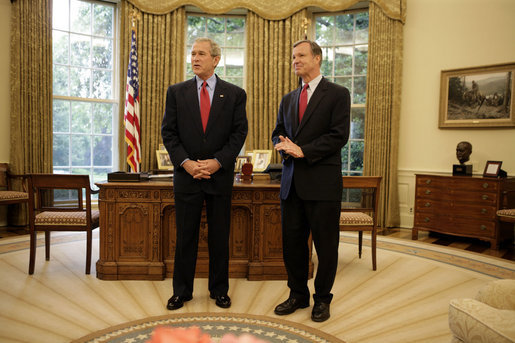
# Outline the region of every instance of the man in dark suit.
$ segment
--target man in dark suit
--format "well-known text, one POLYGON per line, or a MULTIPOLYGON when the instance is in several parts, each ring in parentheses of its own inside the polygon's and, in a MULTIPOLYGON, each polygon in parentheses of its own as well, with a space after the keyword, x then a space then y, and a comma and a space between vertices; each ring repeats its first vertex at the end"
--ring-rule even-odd
POLYGON ((186 301, 192 300, 202 207, 205 201, 208 226, 209 275, 208 286, 211 298, 216 300, 216 305, 223 308, 229 308, 232 302, 227 293, 229 286, 228 279, 229 245, 231 198, 235 161, 244 143, 248 129, 246 114, 246 94, 244 90, 218 78, 214 71, 221 57, 220 47, 212 40, 205 38, 198 38, 193 45, 191 52, 191 61, 192 69, 196 76, 192 79, 170 86, 167 91, 165 112, 162 125, 162 139, 174 166, 174 186, 177 234, 173 281, 174 295, 168 300, 167 308, 171 310, 181 308, 186 301))
POLYGON ((308 280, 309 252, 308 239, 311 232, 318 259, 318 266, 315 281, 314 305, 311 317, 313 321, 320 322, 327 320, 330 316, 331 291, 336 273, 338 260, 339 230, 339 220, 342 191, 341 162, 341 149, 348 142, 349 130, 350 96, 348 90, 323 78, 320 72, 322 57, 322 49, 314 42, 306 40, 294 43, 292 64, 295 72, 302 80, 302 87, 291 92, 283 97, 279 109, 276 126, 272 134, 272 140, 276 150, 280 152, 283 158, 283 170, 280 189, 282 224, 283 256, 288 276, 289 298, 275 308, 275 314, 284 315, 309 306, 310 294, 307 284, 308 280))

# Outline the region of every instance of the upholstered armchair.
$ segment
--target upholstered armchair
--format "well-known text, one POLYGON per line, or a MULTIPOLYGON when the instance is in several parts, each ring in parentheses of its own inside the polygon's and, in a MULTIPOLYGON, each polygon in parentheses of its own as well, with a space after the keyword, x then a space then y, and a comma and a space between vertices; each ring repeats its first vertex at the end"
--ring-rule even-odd
POLYGON ((449 307, 449 326, 453 334, 452 343, 470 342, 479 343, 496 342, 494 343, 515 342, 515 280, 509 279, 491 281, 481 288, 474 299, 465 298, 451 300, 449 307))

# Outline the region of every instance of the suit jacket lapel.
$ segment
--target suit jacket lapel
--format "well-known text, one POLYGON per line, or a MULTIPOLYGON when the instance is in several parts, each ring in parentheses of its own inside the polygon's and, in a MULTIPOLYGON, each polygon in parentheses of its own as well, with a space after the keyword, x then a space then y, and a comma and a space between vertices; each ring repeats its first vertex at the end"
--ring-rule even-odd
POLYGON ((222 80, 220 80, 216 75, 217 81, 215 88, 211 105, 209 117, 208 122, 206 128, 206 136, 215 126, 216 122, 222 114, 223 105, 227 96, 226 92, 226 88, 222 80))
POLYGON ((299 115, 298 111, 299 107, 299 99, 302 88, 303 87, 300 87, 294 91, 292 102, 293 106, 293 110, 289 112, 291 117, 289 122, 292 123, 292 137, 297 134, 299 126, 299 115))
MULTIPOLYGON (((302 120, 299 124, 296 134, 303 128, 313 114, 314 110, 318 107, 318 103, 322 100, 327 89, 326 79, 322 77, 322 79, 316 88, 309 101, 302 120)), ((296 110, 298 113, 298 104, 296 110)))
POLYGON ((202 124, 201 118, 200 109, 196 79, 194 76, 192 80, 188 85, 185 94, 187 99, 184 99, 188 104, 190 108, 190 113, 191 113, 195 128, 199 130, 200 134, 204 134, 202 124))

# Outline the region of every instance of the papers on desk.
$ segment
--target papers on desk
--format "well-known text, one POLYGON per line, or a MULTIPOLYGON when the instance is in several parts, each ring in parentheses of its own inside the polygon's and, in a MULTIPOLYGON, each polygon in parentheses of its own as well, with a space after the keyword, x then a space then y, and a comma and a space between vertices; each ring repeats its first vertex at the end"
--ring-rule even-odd
POLYGON ((151 179, 162 179, 173 178, 174 173, 170 173, 166 174, 156 174, 148 175, 148 178, 151 179))

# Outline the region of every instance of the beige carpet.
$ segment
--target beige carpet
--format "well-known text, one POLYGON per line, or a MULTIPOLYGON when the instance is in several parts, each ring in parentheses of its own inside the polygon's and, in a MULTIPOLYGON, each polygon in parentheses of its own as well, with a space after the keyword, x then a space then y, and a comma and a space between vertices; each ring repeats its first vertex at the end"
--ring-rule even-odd
MULTIPOLYGON (((460 297, 473 297, 479 288, 490 280, 497 278, 515 278, 515 263, 464 251, 417 242, 394 239, 380 236, 378 244, 378 271, 372 271, 369 247, 364 247, 362 260, 357 258, 356 237, 351 233, 345 233, 341 240, 338 275, 333 291, 335 295, 331 308, 331 318, 322 324, 310 321, 310 308, 300 310, 286 317, 278 317, 272 313, 275 305, 289 296, 285 281, 254 282, 243 279, 231 279, 229 295, 233 298, 233 305, 228 311, 216 307, 213 300, 209 299, 206 279, 197 279, 195 283, 194 299, 186 304, 177 314, 206 313, 239 313, 267 317, 273 320, 285 320, 314 328, 347 342, 449 342, 451 337, 447 321, 449 299, 460 297)), ((28 258, 28 236, 0 239, 0 342, 67 342, 113 326, 150 317, 169 315, 164 305, 172 293, 171 280, 157 281, 105 281, 96 279, 94 267, 90 276, 84 274, 85 244, 83 235, 63 233, 54 237, 50 262, 44 261, 44 247, 38 248, 35 275, 27 276, 28 258)), ((98 238, 94 239, 93 261, 98 260, 98 238)))

